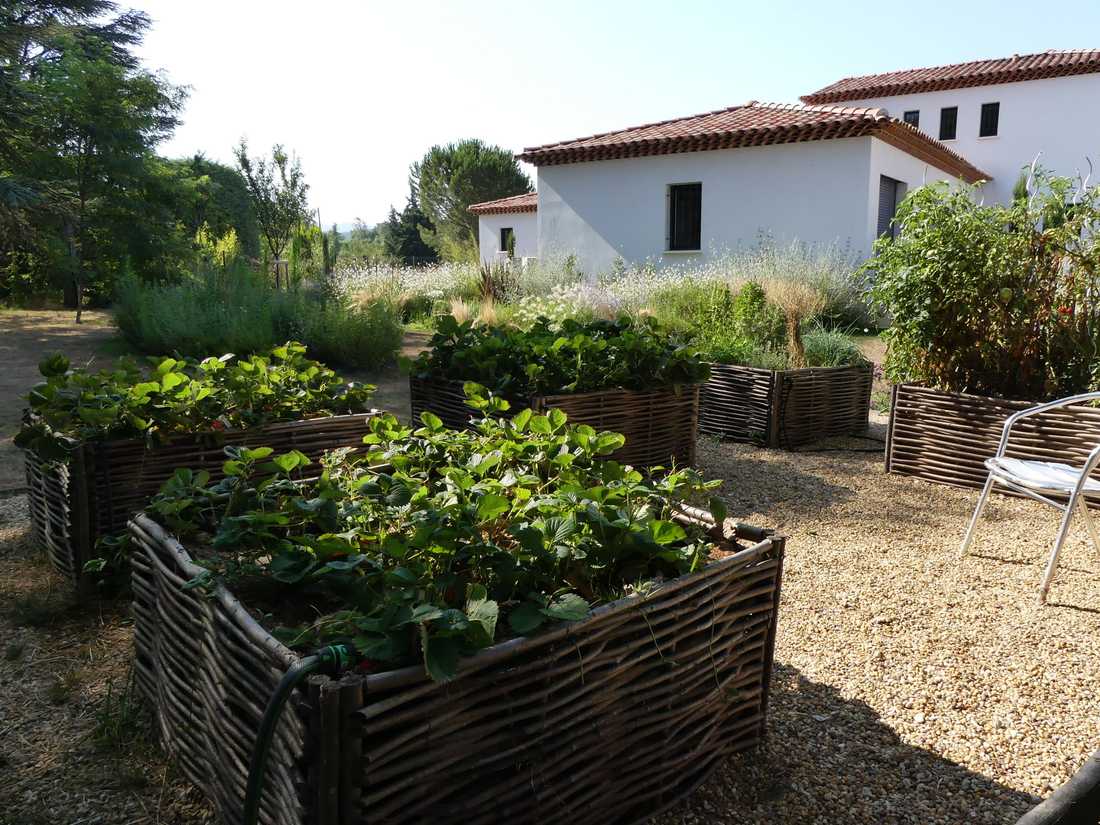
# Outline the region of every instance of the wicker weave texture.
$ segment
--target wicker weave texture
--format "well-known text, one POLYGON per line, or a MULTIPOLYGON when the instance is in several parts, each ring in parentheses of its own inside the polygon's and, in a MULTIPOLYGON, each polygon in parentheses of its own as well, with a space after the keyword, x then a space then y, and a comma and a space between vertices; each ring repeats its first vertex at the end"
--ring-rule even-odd
POLYGON ((68 464, 42 464, 30 452, 25 452, 33 533, 46 549, 56 571, 78 583, 85 562, 94 556, 95 543, 100 537, 124 530, 128 519, 148 502, 178 467, 209 471, 215 480, 222 476, 225 445, 270 446, 278 453, 296 449, 316 460, 325 452, 340 447, 361 448, 371 413, 276 423, 251 430, 174 438, 150 449, 140 438, 75 445, 68 464))
MULTIPOLYGON (((565 412, 573 424, 588 424, 596 429, 618 432, 626 437, 626 445, 611 456, 618 461, 640 467, 674 464, 684 466, 694 464, 699 412, 700 385, 678 385, 651 391, 610 390, 597 392, 535 397, 528 399, 508 399, 515 411, 525 406, 541 412, 555 407, 565 412)), ((468 427, 473 410, 464 403, 463 382, 429 380, 412 377, 410 381, 411 407, 414 420, 419 420, 420 412, 431 411, 450 428, 468 427)))
MULTIPOLYGON (((773 657, 784 539, 756 533, 752 545, 698 572, 661 585, 650 593, 604 606, 583 622, 562 626, 532 638, 503 642, 465 661, 451 684, 432 683, 418 667, 328 682, 297 704, 300 717, 284 728, 279 762, 268 779, 277 790, 264 803, 272 822, 345 823, 567 823, 574 825, 641 822, 695 788, 727 755, 753 747, 762 738, 773 657)), ((226 591, 209 600, 178 589, 194 568, 185 550, 141 515, 131 524, 142 556, 134 565, 136 638, 140 684, 154 705, 166 743, 228 822, 237 822, 233 801, 239 802, 260 707, 288 653, 265 634, 226 591)))
POLYGON ((867 429, 874 368, 869 364, 841 367, 775 371, 713 363, 711 377, 702 387, 699 430, 703 432, 731 440, 792 449, 832 436, 858 434, 867 429))
MULTIPOLYGON (((886 455, 886 467, 889 472, 918 477, 938 483, 980 489, 988 476, 983 461, 995 455, 1007 416, 1035 404, 960 393, 950 393, 914 384, 902 384, 894 387, 886 455)), ((1024 419, 1015 425, 1006 452, 1008 456, 1058 462, 1081 467, 1092 449, 1100 445, 1100 409, 1088 407, 1065 407, 1024 419)), ((1009 492, 1007 488, 997 487, 999 492, 1009 492)))

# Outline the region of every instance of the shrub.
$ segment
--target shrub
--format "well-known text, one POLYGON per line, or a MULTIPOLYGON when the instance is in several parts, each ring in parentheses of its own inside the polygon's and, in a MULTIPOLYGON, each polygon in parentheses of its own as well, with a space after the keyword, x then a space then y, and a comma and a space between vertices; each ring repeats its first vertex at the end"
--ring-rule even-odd
POLYGON ((871 294, 878 309, 892 318, 892 327, 884 334, 888 342, 887 374, 892 381, 920 381, 947 391, 964 391, 1013 399, 1038 400, 1077 393, 1096 386, 1100 375, 1100 189, 1075 186, 1070 180, 1037 173, 1028 188, 1030 196, 1007 206, 979 203, 973 190, 936 185, 915 189, 900 206, 897 213, 898 237, 880 239, 864 269, 872 283, 871 294))
MULTIPOLYGON (((229 477, 211 488, 204 474, 181 469, 147 508, 150 515, 189 544, 196 561, 207 570, 188 585, 206 589, 221 581, 248 600, 278 637, 294 648, 307 649, 338 639, 351 640, 370 668, 383 671, 420 661, 431 678, 444 682, 455 675, 459 659, 511 637, 530 635, 544 625, 585 618, 592 606, 614 600, 652 580, 675 577, 699 569, 715 549, 700 527, 673 520, 679 503, 703 499, 714 486, 689 469, 655 479, 601 458, 623 444, 623 436, 568 424, 561 410, 538 416, 525 409, 511 419, 485 418, 474 432, 448 430, 430 413, 422 414, 423 427, 414 431, 387 415, 372 419, 368 454, 357 460, 329 455, 320 479, 293 482, 284 470, 297 462, 296 456, 272 456, 269 448, 234 451, 229 477)), ((491 414, 508 409, 500 399, 473 399, 491 414)), ((726 516, 720 501, 711 499, 712 514, 719 522, 726 516)))
POLYGON ((763 286, 753 280, 743 285, 731 303, 729 319, 716 318, 712 320, 724 325, 728 324, 733 335, 761 347, 777 348, 781 346, 784 334, 784 315, 774 304, 769 303, 763 286))
POLYGON ((292 342, 276 348, 264 356, 208 358, 199 363, 171 358, 155 359, 152 373, 146 376, 134 361, 124 358, 114 370, 93 372, 82 369, 70 370, 68 359, 56 354, 45 359, 38 368, 46 380, 31 390, 25 422, 15 440, 17 446, 35 451, 42 459, 57 460, 67 458, 66 438, 82 442, 131 437, 158 439, 177 433, 195 433, 256 427, 277 421, 367 411, 373 386, 345 382, 331 370, 305 357, 306 348, 292 342))
POLYGON ((854 366, 865 363, 866 359, 859 347, 849 335, 837 330, 818 325, 803 335, 806 359, 809 366, 826 367, 854 366))
POLYGON ((568 318, 558 327, 548 319, 539 319, 528 331, 512 327, 479 327, 447 315, 440 320, 430 348, 411 363, 411 372, 415 377, 475 381, 502 395, 519 398, 541 395, 593 391, 616 388, 649 389, 673 384, 698 382, 706 378, 708 368, 695 349, 666 334, 653 319, 637 321, 624 317, 614 321, 596 320, 582 323, 568 318))
POLYGON ((381 293, 354 301, 324 295, 324 291, 302 287, 289 290, 273 290, 265 279, 240 266, 223 272, 206 272, 173 285, 148 284, 131 277, 123 280, 116 295, 115 318, 120 330, 135 349, 152 354, 175 353, 196 358, 227 351, 243 354, 265 351, 290 338, 304 341, 318 356, 337 364, 375 369, 393 361, 403 334, 398 308, 390 294, 381 293))

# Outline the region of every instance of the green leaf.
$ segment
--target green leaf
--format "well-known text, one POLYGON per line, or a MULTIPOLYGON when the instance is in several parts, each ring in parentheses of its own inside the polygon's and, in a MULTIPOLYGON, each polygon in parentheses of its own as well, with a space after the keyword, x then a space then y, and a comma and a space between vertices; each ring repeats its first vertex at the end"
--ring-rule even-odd
POLYGON ((549 411, 548 416, 549 422, 554 432, 564 426, 567 420, 567 414, 558 408, 554 408, 549 411))
POLYGON ((69 359, 59 353, 54 353, 39 362, 38 367, 40 374, 47 378, 63 376, 69 370, 70 364, 69 359))
POLYGON ((512 424, 515 428, 517 430, 521 432, 526 428, 534 413, 529 408, 525 408, 512 417, 512 424))
POLYGON ((721 527, 728 517, 728 509, 724 500, 719 497, 711 497, 709 500, 709 509, 712 517, 718 526, 721 527))
POLYGON ((617 433, 603 432, 598 435, 595 444, 595 451, 597 455, 606 455, 612 453, 622 447, 626 442, 625 436, 617 433))
POLYGON ((474 645, 481 648, 490 646, 494 640, 499 611, 497 601, 489 600, 486 588, 480 584, 470 584, 467 591, 466 615, 469 621, 469 636, 474 645))
POLYGON ((574 593, 567 593, 557 598, 542 610, 543 614, 551 618, 562 621, 578 621, 585 618, 588 614, 590 609, 589 603, 580 596, 574 593))
POLYGON ((665 545, 677 542, 686 538, 686 533, 682 526, 674 522, 661 520, 654 520, 650 526, 654 540, 658 544, 665 545))
POLYGON ((425 628, 422 632, 422 642, 425 667, 426 671, 433 681, 444 683, 450 681, 456 676, 460 652, 459 641, 452 637, 437 637, 428 635, 425 628))
POLYGON ((437 432, 443 429, 444 427, 442 420, 434 414, 428 411, 423 411, 419 417, 426 428, 433 432, 437 432))
POLYGON ((519 635, 528 635, 538 629, 545 621, 541 606, 526 600, 510 612, 508 619, 512 630, 519 635))
POLYGON ((529 428, 531 432, 542 434, 550 434, 552 430, 549 419, 544 415, 533 415, 529 422, 529 428))
POLYGON ((271 456, 274 451, 271 447, 258 447, 256 448, 244 449, 241 454, 242 458, 249 461, 257 461, 271 456))
POLYGON ((506 497, 496 494, 489 493, 482 496, 478 503, 477 512, 478 520, 483 522, 494 519, 507 512, 510 508, 510 502, 506 497))

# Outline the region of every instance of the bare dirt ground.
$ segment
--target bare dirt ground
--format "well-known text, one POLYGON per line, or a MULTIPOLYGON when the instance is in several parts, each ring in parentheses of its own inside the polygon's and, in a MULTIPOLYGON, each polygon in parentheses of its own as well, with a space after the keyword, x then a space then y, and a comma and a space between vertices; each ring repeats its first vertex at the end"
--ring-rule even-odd
POLYGON ((11 441, 19 427, 23 408, 22 398, 32 386, 42 380, 36 365, 43 357, 54 352, 64 352, 75 365, 105 366, 122 350, 108 313, 100 311, 84 311, 82 325, 74 324, 74 311, 32 310, 0 310, 0 494, 24 486, 21 457, 11 441))
MULTIPOLYGON (((691 798, 654 820, 660 825, 727 823, 850 825, 1010 823, 1077 769, 1100 742, 1100 559, 1077 530, 1065 552, 1048 607, 1036 601, 1043 560, 1057 526, 1056 512, 1032 502, 996 498, 969 557, 960 562, 954 552, 977 494, 884 474, 876 441, 852 440, 822 446, 840 451, 791 453, 703 441, 699 463, 708 476, 722 478, 731 513, 738 520, 778 528, 789 535, 767 742, 763 750, 727 761, 691 798)), ((152 744, 148 725, 125 702, 132 632, 125 603, 107 601, 77 607, 28 540, 24 496, 0 497, 0 824, 209 823, 209 811, 152 744)), ((23 320, 18 345, 4 336, 5 370, 34 382, 33 363, 57 339, 90 356, 109 346, 108 332, 89 325, 77 335, 43 332, 23 320)), ((397 373, 360 377, 380 386, 378 404, 407 414, 406 380, 397 373)), ((12 391, 0 396, 2 421, 17 422, 19 381, 0 375, 12 391)), ((19 480, 17 454, 0 452, 2 471, 19 480)))

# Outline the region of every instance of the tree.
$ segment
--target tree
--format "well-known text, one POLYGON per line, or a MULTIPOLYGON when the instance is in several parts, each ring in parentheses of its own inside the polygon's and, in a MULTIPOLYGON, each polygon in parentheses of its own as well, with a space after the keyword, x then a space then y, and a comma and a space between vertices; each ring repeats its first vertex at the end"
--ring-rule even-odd
POLYGON ((405 208, 400 214, 391 206, 389 216, 383 227, 383 249, 388 260, 406 265, 415 265, 436 262, 439 257, 435 249, 425 240, 426 236, 430 237, 434 229, 431 221, 420 209, 411 192, 405 208))
POLYGON ((261 232, 275 268, 275 284, 277 289, 280 285, 278 265, 293 233, 307 213, 307 185, 298 159, 287 155, 282 146, 277 144, 273 147, 270 162, 263 157, 249 158, 246 140, 242 139, 234 151, 239 170, 245 179, 261 232))
POLYGON ((437 230, 429 237, 435 249, 449 259, 468 257, 476 260, 478 240, 478 218, 467 210, 471 204, 532 192, 531 182, 520 168, 513 154, 505 149, 488 145, 476 138, 455 143, 432 147, 421 161, 413 164, 410 171, 410 184, 416 203, 437 230))
POLYGON ((108 0, 19 0, 0 5, 0 223, 6 228, 0 243, 0 292, 12 292, 15 281, 39 290, 47 283, 64 286, 68 305, 76 306, 78 323, 85 289, 91 283, 99 295, 109 294, 112 275, 128 264, 129 252, 122 242, 142 206, 141 199, 154 147, 174 129, 184 93, 158 76, 141 69, 132 48, 140 44, 150 20, 144 13, 129 11, 116 14, 117 4, 108 0))

